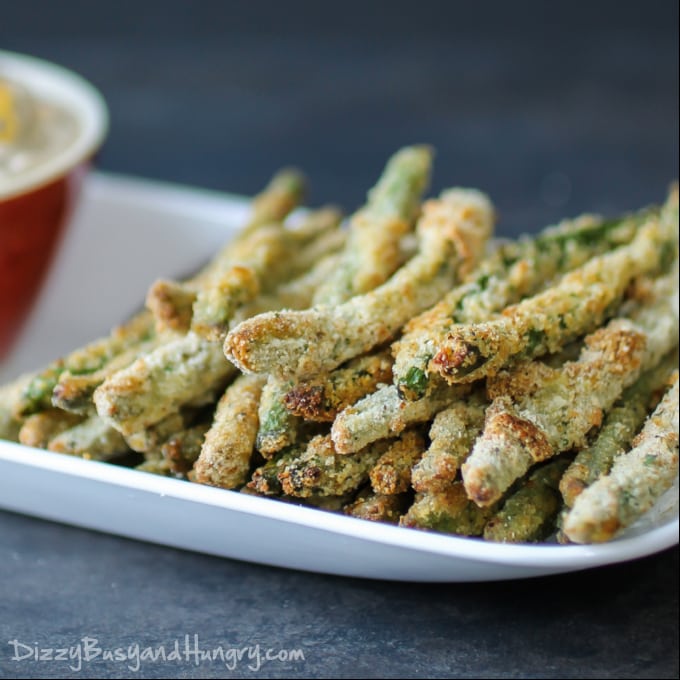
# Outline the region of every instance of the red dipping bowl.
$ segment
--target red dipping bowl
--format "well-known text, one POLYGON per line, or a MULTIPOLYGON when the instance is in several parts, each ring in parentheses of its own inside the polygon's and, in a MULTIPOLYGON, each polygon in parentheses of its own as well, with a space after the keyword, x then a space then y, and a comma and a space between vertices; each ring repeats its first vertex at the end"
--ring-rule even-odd
POLYGON ((94 155, 104 140, 108 127, 107 107, 100 94, 80 76, 59 66, 29 56, 0 51, 0 360, 7 355, 41 288, 77 201, 82 182, 94 155))

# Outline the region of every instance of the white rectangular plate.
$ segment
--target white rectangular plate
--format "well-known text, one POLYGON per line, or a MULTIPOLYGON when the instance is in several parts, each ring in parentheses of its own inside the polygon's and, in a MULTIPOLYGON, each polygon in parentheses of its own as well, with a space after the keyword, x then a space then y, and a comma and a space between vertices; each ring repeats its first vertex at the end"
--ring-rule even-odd
MULTIPOLYGON (((308 508, 148 474, 105 463, 87 461, 0 441, 0 508, 143 540, 215 555, 297 569, 361 577, 411 581, 475 581, 523 578, 578 570, 625 561, 663 550, 678 542, 678 487, 668 492, 651 513, 615 541, 595 546, 505 545, 379 524, 308 508)), ((0 381, 8 380, 105 333, 141 304, 147 287, 159 276, 176 277, 192 271, 208 259, 244 220, 248 206, 243 198, 97 173, 87 183, 84 198, 40 300, 13 355, 0 368, 0 381)))

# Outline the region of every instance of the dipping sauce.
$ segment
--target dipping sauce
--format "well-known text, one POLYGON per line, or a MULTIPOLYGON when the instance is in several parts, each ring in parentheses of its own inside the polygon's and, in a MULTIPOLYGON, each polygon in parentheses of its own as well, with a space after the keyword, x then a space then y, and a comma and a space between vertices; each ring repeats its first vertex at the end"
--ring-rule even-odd
POLYGON ((79 129, 78 120, 74 113, 57 103, 36 97, 20 84, 11 81, 0 73, 0 197, 3 184, 28 172, 61 152, 76 140, 79 129))

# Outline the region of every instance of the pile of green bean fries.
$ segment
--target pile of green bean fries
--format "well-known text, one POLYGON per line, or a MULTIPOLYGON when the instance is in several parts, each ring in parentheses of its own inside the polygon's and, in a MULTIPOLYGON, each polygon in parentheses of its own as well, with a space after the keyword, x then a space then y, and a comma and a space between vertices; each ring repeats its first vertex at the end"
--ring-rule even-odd
POLYGON ((306 180, 297 170, 283 169, 253 200, 247 224, 190 280, 157 280, 148 290, 145 308, 107 335, 0 389, 0 437, 31 446, 95 460, 134 464, 138 470, 413 528, 508 542, 599 542, 609 540, 638 520, 674 483, 678 472, 678 191, 674 186, 663 204, 613 218, 587 214, 495 246, 495 209, 484 192, 453 187, 427 199, 433 152, 428 146, 411 146, 392 155, 362 207, 347 218, 335 207, 304 210, 306 180))

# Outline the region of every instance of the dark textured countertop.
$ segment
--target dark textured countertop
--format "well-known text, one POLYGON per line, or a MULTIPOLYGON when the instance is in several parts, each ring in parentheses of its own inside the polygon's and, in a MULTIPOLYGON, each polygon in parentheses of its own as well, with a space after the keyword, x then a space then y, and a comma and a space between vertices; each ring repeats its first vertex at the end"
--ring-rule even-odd
MULTIPOLYGON (((499 233, 518 234, 587 209, 611 214, 662 200, 669 182, 678 176, 678 3, 588 2, 554 9, 551 3, 371 2, 141 2, 91 3, 0 0, 0 47, 50 59, 81 72, 103 91, 111 110, 111 132, 98 160, 101 169, 252 195, 280 165, 299 165, 311 178, 311 203, 338 202, 350 211, 358 205, 389 154, 404 144, 425 141, 437 150, 433 191, 452 184, 478 186, 489 193, 500 211, 499 233)), ((0 675, 11 677, 221 677, 489 677, 670 678, 678 676, 678 547, 634 562, 572 574, 522 581, 473 584, 425 585, 367 581, 294 572, 178 551, 0 512, 0 675), (107 648, 171 644, 187 635, 208 646, 303 649, 305 661, 272 662, 257 669, 255 660, 237 662, 233 672, 218 662, 143 662, 138 672, 100 658, 73 672, 66 661, 29 659, 13 660, 12 640, 46 649, 70 646, 88 636, 107 648)))

